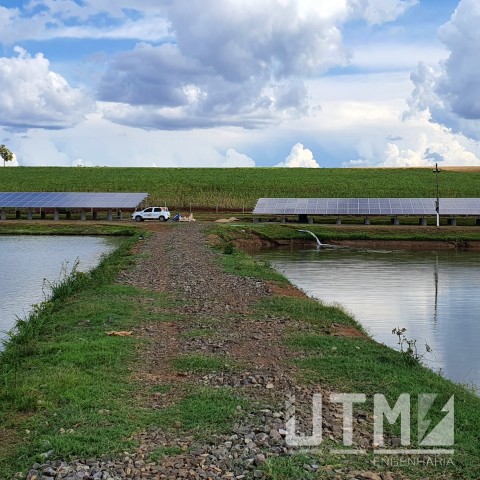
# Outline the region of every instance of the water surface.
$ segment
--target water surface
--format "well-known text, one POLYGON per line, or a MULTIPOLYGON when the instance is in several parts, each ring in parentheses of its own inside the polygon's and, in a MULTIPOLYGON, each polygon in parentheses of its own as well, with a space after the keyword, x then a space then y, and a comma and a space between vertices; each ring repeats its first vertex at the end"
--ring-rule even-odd
POLYGON ((77 259, 79 260, 78 270, 86 271, 96 266, 103 255, 113 250, 118 240, 105 237, 67 236, 17 236, 0 236, 0 276, 1 280, 0 297, 0 339, 13 327, 17 318, 25 318, 31 310, 31 306, 45 299, 45 295, 49 295, 48 282, 56 282, 64 270, 70 272, 77 259))
POLYGON ((417 340, 419 351, 423 352, 425 343, 431 347, 434 355, 428 355, 426 363, 435 370, 441 370, 445 376, 458 382, 480 385, 480 252, 448 251, 431 252, 421 251, 362 251, 346 249, 326 249, 302 251, 287 249, 277 249, 256 253, 255 256, 268 260, 291 281, 308 294, 328 303, 339 303, 356 318, 377 341, 398 348, 396 336, 391 333, 394 327, 404 327, 408 338, 417 340))

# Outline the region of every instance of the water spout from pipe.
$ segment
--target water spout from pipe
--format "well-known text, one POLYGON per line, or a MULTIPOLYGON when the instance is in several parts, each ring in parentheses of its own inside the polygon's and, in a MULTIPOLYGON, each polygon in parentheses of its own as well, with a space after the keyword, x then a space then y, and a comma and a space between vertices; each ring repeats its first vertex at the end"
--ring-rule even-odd
POLYGON ((323 245, 316 235, 312 232, 308 230, 298 230, 296 231, 301 232, 308 233, 314 237, 317 243, 317 246, 318 248, 323 246, 323 245))

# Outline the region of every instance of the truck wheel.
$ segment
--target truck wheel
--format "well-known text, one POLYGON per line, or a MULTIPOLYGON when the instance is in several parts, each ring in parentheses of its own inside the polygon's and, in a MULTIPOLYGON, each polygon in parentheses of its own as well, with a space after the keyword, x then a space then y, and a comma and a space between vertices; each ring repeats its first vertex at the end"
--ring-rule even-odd
POLYGON ((136 223, 137 222, 139 222, 143 221, 143 218, 141 216, 137 215, 135 218, 136 223))
POLYGON ((159 219, 160 222, 165 222, 165 217, 164 216, 160 216, 159 219))

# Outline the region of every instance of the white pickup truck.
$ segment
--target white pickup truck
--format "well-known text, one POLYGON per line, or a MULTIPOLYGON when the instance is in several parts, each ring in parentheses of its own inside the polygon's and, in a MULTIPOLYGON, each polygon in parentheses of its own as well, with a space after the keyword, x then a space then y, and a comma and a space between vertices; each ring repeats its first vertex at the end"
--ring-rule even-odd
POLYGON ((148 207, 143 210, 139 211, 135 211, 132 215, 132 219, 136 221, 136 222, 140 222, 146 220, 158 220, 162 222, 168 221, 170 217, 170 213, 167 207, 148 207))

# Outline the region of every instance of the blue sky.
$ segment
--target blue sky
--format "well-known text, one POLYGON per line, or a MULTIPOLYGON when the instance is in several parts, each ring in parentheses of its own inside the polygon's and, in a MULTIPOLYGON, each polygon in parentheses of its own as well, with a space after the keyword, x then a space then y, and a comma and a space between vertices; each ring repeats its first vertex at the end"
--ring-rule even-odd
POLYGON ((480 7, 475 0, 195 0, 30 0, 26 1, 0 0, 0 141, 15 151, 17 165, 73 165, 209 167, 263 166, 314 167, 425 166, 437 161, 445 165, 480 165, 480 62, 478 58, 480 7))

